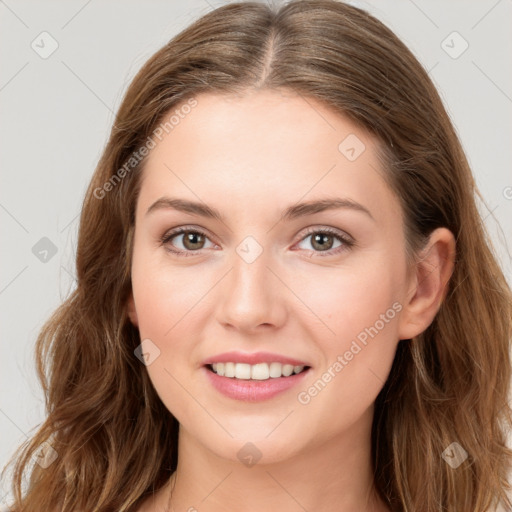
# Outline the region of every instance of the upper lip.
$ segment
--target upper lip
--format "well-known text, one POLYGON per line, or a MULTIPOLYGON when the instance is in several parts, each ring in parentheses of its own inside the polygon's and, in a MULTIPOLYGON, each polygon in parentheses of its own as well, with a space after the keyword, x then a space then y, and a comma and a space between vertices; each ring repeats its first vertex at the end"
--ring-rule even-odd
POLYGON ((257 352, 253 353, 235 352, 232 351, 223 353, 210 357, 203 362, 203 365, 207 365, 215 363, 223 363, 227 362, 244 363, 252 365, 260 363, 267 363, 278 362, 282 364, 290 364, 294 366, 309 366, 306 362, 283 355, 266 352, 257 352))

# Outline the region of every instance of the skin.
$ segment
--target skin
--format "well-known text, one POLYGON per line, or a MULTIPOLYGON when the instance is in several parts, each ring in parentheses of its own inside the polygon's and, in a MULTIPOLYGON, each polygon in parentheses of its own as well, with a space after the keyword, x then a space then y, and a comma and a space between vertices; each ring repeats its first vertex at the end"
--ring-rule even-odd
POLYGON ((153 148, 146 165, 137 206, 132 269, 133 292, 128 304, 130 320, 139 328, 141 340, 149 338, 161 352, 146 368, 159 397, 180 423, 179 464, 168 485, 144 502, 139 511, 166 511, 171 483, 175 485, 169 510, 212 512, 232 510, 254 512, 263 510, 340 512, 389 510, 373 493, 370 441, 374 402, 389 373, 398 341, 411 338, 426 329, 439 309, 453 266, 455 244, 452 233, 443 228, 433 232, 428 243, 414 262, 407 261, 402 214, 398 199, 385 182, 375 150, 378 142, 355 124, 317 102, 283 91, 257 91, 238 96, 199 95, 197 106, 153 148), (223 396, 210 385, 201 367, 206 357, 232 350, 247 352, 268 351, 305 360, 313 368, 303 384, 262 403, 240 402, 223 396), (397 302, 401 309, 308 404, 299 403, 297 395, 314 384, 351 345, 354 339, 397 302), (350 198, 368 209, 371 215, 349 208, 324 211, 290 221, 280 221, 280 215, 290 204, 328 197, 350 198), (167 208, 145 213, 163 195, 198 201, 220 210, 225 222, 167 208), (327 257, 305 230, 310 227, 335 229, 356 241, 351 249, 336 238, 326 238, 327 257), (179 225, 201 230, 207 237, 191 248, 180 234, 163 246, 160 237, 179 225), (248 264, 235 249, 250 234, 264 250, 254 262, 248 264), (366 145, 357 160, 349 161, 337 147, 351 133, 366 145), (249 441, 261 452, 261 459, 250 468, 241 462, 236 453, 249 441), (189 257, 172 254, 168 248, 192 252, 194 247, 201 248, 189 257))

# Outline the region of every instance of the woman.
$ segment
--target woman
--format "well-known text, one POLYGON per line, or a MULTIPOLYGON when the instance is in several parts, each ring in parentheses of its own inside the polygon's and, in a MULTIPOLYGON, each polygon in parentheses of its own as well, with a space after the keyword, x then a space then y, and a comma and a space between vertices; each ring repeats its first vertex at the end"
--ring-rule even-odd
POLYGON ((493 254, 475 204, 476 188, 464 153, 435 88, 417 60, 389 29, 364 11, 333 0, 307 0, 272 8, 260 3, 229 4, 205 15, 150 58, 130 85, 83 203, 77 253, 77 288, 45 326, 38 340, 39 375, 47 395, 48 418, 18 456, 14 475, 15 511, 122 511, 192 510, 482 511, 505 503, 510 452, 505 443, 511 420, 507 397, 510 375, 511 293, 493 254), (33 456, 36 461, 26 493, 21 494, 21 478, 33 456))

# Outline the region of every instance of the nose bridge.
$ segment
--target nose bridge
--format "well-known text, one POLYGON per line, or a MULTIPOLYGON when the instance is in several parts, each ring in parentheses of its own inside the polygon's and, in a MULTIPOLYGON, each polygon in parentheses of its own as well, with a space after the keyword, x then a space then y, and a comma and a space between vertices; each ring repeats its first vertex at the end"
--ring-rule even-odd
POLYGON ((231 269, 223 285, 218 316, 220 322, 244 329, 252 329, 261 324, 269 324, 276 325, 282 322, 285 309, 283 288, 268 267, 272 267, 272 252, 265 249, 253 236, 248 236, 237 246, 230 259, 231 269))

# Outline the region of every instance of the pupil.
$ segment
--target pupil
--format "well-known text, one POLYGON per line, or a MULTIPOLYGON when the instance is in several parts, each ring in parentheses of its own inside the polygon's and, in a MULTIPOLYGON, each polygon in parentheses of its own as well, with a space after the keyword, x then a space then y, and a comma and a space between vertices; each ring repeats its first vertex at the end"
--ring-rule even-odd
POLYGON ((202 236, 198 233, 188 232, 184 238, 185 242, 186 242, 185 245, 190 249, 196 249, 199 247, 190 247, 190 243, 193 246, 199 244, 200 246, 201 241, 195 241, 196 238, 200 238, 202 236))
POLYGON ((332 239, 331 235, 319 233, 320 234, 316 234, 313 238, 313 245, 318 244, 318 248, 322 250, 328 250, 332 244, 332 239), (325 237, 330 238, 331 240, 331 244, 320 241, 325 237))

